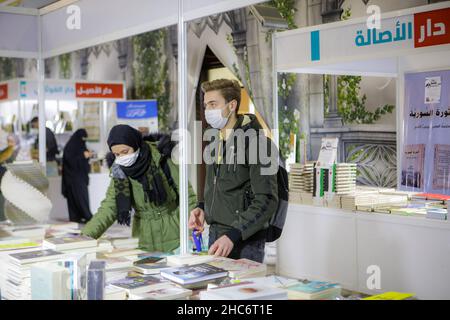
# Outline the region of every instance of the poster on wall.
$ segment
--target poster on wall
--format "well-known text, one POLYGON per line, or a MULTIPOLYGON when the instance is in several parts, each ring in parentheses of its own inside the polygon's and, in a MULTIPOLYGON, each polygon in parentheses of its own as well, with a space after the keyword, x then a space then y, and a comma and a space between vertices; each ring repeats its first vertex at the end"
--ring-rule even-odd
POLYGON ((444 194, 450 195, 450 74, 450 70, 415 73, 405 75, 404 143, 401 155, 401 166, 400 189, 410 191, 444 194))
POLYGON ((88 134, 87 141, 94 142, 100 142, 100 102, 94 101, 96 102, 84 101, 83 104, 83 124, 88 134))

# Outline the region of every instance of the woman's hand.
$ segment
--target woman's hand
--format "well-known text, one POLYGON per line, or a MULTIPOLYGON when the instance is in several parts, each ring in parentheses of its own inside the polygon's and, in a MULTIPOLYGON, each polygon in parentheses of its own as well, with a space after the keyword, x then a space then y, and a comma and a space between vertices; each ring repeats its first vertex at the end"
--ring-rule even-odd
POLYGON ((87 160, 88 159, 92 157, 92 152, 90 151, 84 151, 84 156, 87 160))

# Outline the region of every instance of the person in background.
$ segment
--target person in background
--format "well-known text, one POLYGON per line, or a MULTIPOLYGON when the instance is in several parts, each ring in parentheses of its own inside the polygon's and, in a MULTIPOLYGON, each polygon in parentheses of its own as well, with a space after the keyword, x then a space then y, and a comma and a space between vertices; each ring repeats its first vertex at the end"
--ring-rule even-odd
MULTIPOLYGON (((56 156, 59 152, 56 139, 54 134, 50 128, 46 127, 46 154, 47 162, 57 161, 56 160, 56 156)), ((37 135, 38 134, 39 126, 39 117, 35 117, 31 120, 30 124, 31 128, 31 132, 37 135)), ((39 148, 39 137, 38 137, 35 142, 34 147, 37 151, 39 148)))
MULTIPOLYGON (((115 156, 115 160, 111 168, 111 174, 112 178, 105 197, 93 219, 82 229, 82 234, 98 239, 117 219, 119 224, 130 226, 132 212, 134 212, 132 231, 132 236, 139 239, 139 247, 144 250, 151 251, 171 252, 179 247, 179 167, 173 163, 170 157, 173 143, 170 139, 161 139, 157 142, 146 141, 139 131, 127 125, 116 125, 111 129, 107 142, 110 149, 115 156)), ((189 185, 189 209, 195 208, 196 196, 189 185)))
POLYGON ((62 179, 62 194, 67 200, 70 221, 75 222, 85 223, 91 220, 92 216, 89 205, 89 197, 88 190, 90 165, 89 164, 89 159, 91 156, 91 152, 87 149, 85 141, 88 135, 85 129, 78 129, 72 136, 67 143, 64 149, 63 154, 62 179))
MULTIPOLYGON (((8 161, 14 154, 16 142, 13 136, 8 136, 7 141, 7 147, 0 151, 0 164, 1 168, 2 176, 6 170, 2 165, 8 161)), ((6 220, 5 209, 5 200, 3 196, 0 191, 0 222, 6 220)))

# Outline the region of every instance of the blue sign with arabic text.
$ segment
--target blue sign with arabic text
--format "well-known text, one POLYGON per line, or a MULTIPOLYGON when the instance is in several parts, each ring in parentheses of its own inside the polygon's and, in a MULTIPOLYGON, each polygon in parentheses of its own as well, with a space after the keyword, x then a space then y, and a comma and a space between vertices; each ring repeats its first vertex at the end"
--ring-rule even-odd
POLYGON ((156 117, 158 116, 157 104, 157 100, 142 100, 140 101, 128 101, 116 102, 117 110, 117 117, 120 119, 146 119, 156 117))

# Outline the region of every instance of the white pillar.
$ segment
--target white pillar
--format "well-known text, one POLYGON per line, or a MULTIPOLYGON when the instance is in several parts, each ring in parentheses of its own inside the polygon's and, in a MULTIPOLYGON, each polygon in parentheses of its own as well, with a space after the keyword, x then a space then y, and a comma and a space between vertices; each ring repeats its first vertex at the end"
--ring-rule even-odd
POLYGON ((187 150, 188 144, 186 132, 188 127, 188 119, 187 86, 187 65, 186 24, 184 20, 183 4, 183 0, 178 0, 178 101, 179 145, 179 168, 180 172, 179 177, 179 202, 180 224, 180 253, 184 254, 188 253, 188 214, 188 178, 187 155, 187 150))
POLYGON ((44 87, 45 71, 44 60, 42 56, 42 19, 39 13, 38 17, 38 57, 37 61, 38 83, 38 104, 39 126, 39 161, 44 169, 44 174, 46 171, 46 132, 45 125, 46 121, 45 116, 45 104, 44 87))

